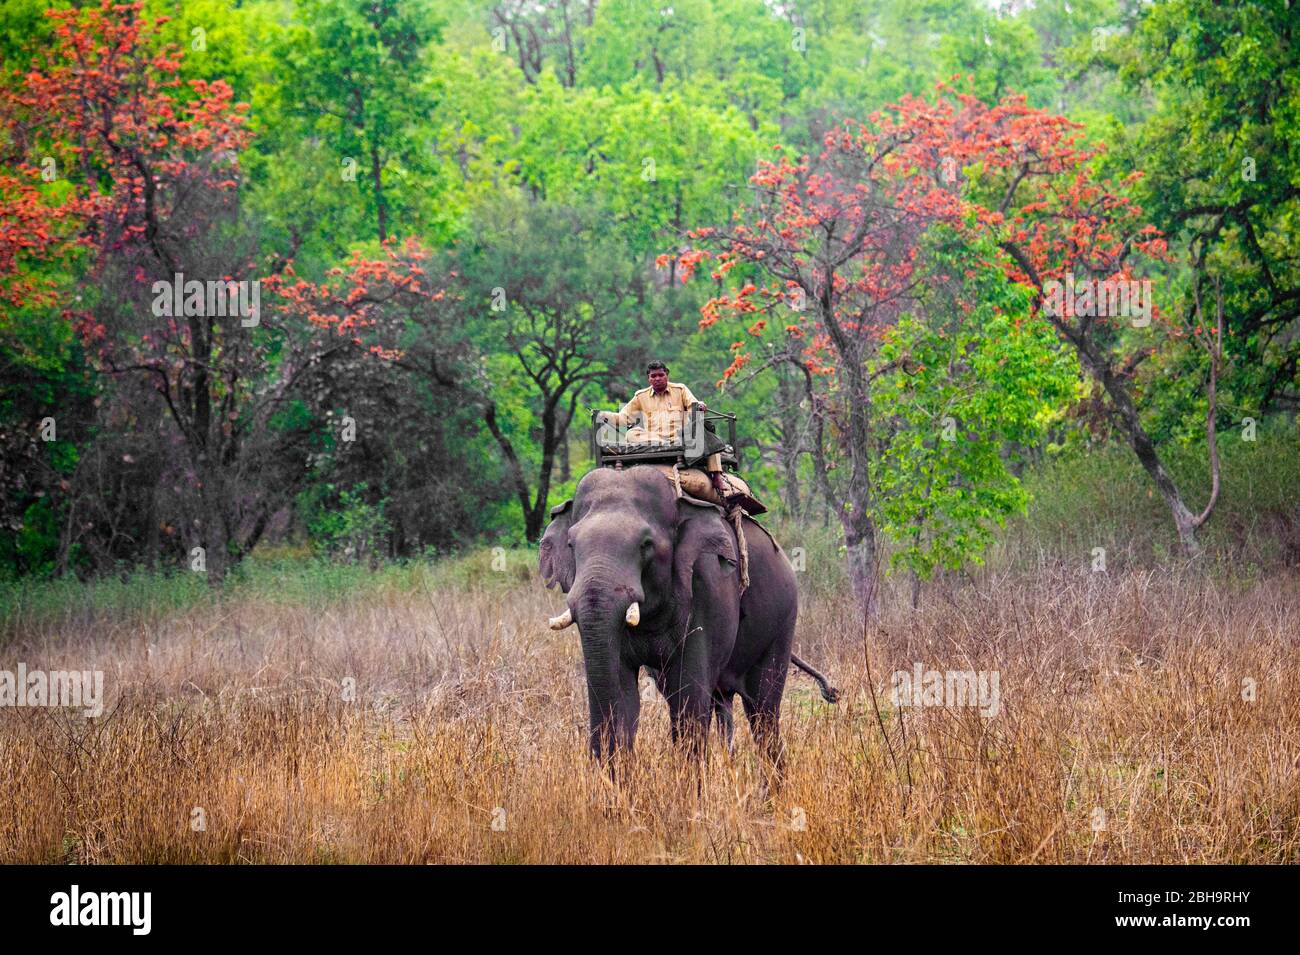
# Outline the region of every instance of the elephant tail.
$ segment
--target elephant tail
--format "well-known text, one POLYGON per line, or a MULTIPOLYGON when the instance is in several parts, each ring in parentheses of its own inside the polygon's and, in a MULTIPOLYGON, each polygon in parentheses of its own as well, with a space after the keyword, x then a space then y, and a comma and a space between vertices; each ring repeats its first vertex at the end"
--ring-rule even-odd
POLYGON ((839 691, 830 685, 829 681, 823 674, 793 653, 790 658, 792 664, 812 677, 819 685, 823 699, 830 703, 836 703, 839 698, 839 691))

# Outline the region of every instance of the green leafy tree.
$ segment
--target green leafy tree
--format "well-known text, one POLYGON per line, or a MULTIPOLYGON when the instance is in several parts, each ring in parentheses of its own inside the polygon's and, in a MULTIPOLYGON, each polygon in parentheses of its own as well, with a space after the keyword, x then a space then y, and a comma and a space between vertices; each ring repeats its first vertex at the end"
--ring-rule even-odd
POLYGON ((278 101, 274 107, 280 115, 293 120, 280 138, 300 137, 326 148, 313 164, 321 181, 342 192, 345 186, 361 190, 373 233, 381 243, 393 232, 420 227, 421 199, 433 186, 431 149, 421 133, 422 124, 437 106, 437 94, 427 75, 433 46, 441 24, 427 0, 296 0, 296 19, 276 51, 278 101))
POLYGON ((1009 92, 1025 93, 1036 104, 1047 105, 1051 98, 1051 75, 1043 64, 1036 36, 1031 25, 1022 20, 999 15, 991 10, 975 10, 965 27, 944 37, 939 50, 940 63, 948 73, 961 73, 971 77, 975 93, 986 102, 996 102, 1009 92))
POLYGON ((890 329, 874 364, 873 415, 879 422, 880 446, 874 472, 882 529, 896 542, 892 564, 907 567, 924 580, 938 568, 954 570, 979 561, 1005 517, 1023 510, 1028 499, 1016 473, 1019 449, 1039 445, 1052 409, 1069 396, 1078 374, 1077 364, 1060 345, 1050 325, 1030 312, 1031 295, 996 266, 997 250, 987 238, 964 240, 953 230, 941 230, 927 242, 927 273, 930 277, 914 309, 890 329))
POLYGON ((586 35, 593 22, 597 6, 596 0, 493 0, 486 14, 494 46, 512 56, 526 82, 535 83, 549 66, 554 76, 567 86, 575 86, 579 67, 584 59, 586 35))
POLYGON ((537 540, 544 528, 553 474, 584 395, 606 380, 626 343, 634 339, 632 318, 646 291, 625 251, 602 232, 602 218, 594 209, 508 198, 480 210, 471 237, 462 244, 457 257, 467 287, 466 300, 473 313, 471 338, 490 358, 482 373, 469 385, 483 409, 483 420, 497 442, 505 465, 506 479, 520 503, 526 539, 537 540), (520 412, 513 416, 502 413, 503 406, 520 412))
MULTIPOLYGON (((1180 290, 1184 312, 1195 312, 1194 295, 1211 302, 1214 276, 1221 282, 1230 363, 1224 368, 1224 403, 1235 419, 1300 406, 1300 339, 1295 332, 1300 313, 1300 261, 1293 252, 1300 243, 1300 58, 1294 5, 1280 0, 1241 5, 1212 3, 1207 0, 1172 0, 1147 7, 1131 42, 1119 52, 1123 75, 1133 91, 1152 91, 1157 107, 1144 122, 1124 130, 1112 166, 1143 169, 1144 176, 1133 188, 1149 219, 1187 250, 1190 274, 1180 290)), ((1204 413, 1205 397, 1200 388, 1207 362, 1203 349, 1187 348, 1163 366, 1150 384, 1162 393, 1172 419, 1156 426, 1186 433, 1204 413)))
POLYGON ((738 109, 717 106, 701 88, 685 84, 658 91, 630 88, 599 91, 566 89, 545 78, 532 90, 524 112, 516 154, 520 179, 535 195, 556 202, 604 206, 610 219, 609 231, 628 244, 633 254, 648 259, 678 237, 701 216, 721 215, 756 163, 762 141, 738 109))

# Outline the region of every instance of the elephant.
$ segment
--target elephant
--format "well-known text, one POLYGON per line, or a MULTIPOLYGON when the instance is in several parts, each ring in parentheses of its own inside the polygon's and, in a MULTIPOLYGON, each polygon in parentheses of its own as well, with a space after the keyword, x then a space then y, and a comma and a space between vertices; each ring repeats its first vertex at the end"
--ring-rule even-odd
POLYGON ((779 775, 784 758, 778 716, 791 660, 819 681, 824 697, 833 702, 836 694, 822 675, 792 655, 799 601, 793 567, 775 540, 753 519, 743 519, 750 585, 742 594, 735 530, 717 505, 685 496, 656 467, 634 466, 624 469, 598 468, 583 476, 572 499, 555 507, 539 546, 540 573, 549 588, 557 584, 566 595, 567 611, 550 621, 553 630, 577 623, 587 678, 591 753, 600 761, 633 748, 640 709, 639 671, 646 666, 669 705, 673 741, 686 740, 697 757, 704 759, 711 722, 714 718, 729 750, 733 744, 733 696, 741 696, 754 739, 779 775))

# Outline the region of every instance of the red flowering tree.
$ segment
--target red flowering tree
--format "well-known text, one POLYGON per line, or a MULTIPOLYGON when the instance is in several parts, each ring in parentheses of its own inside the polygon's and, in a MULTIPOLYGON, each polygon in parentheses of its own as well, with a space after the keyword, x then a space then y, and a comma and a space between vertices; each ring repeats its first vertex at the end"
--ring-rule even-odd
POLYGON ((231 461, 228 437, 256 350, 238 316, 205 314, 203 308, 160 309, 182 299, 156 293, 155 282, 173 284, 178 273, 199 280, 242 280, 252 261, 237 242, 232 256, 222 255, 216 240, 220 226, 235 219, 239 152, 247 142, 243 111, 224 83, 180 82, 180 51, 158 41, 159 22, 141 17, 141 4, 114 4, 105 0, 96 6, 48 11, 55 23, 53 43, 37 51, 21 83, 0 93, 5 156, 22 182, 2 193, 7 212, 26 210, 38 238, 25 248, 0 252, 1 283, 30 304, 33 295, 46 294, 24 270, 66 256, 74 244, 87 249, 77 307, 65 306, 64 317, 73 321, 89 356, 110 374, 145 376, 161 397, 189 453, 188 477, 199 498, 192 541, 202 541, 210 557, 209 578, 220 581, 232 543, 225 472, 231 461))
POLYGON ((1216 384, 1222 357, 1222 301, 1215 321, 1204 318, 1199 297, 1180 323, 1154 305, 1147 270, 1169 260, 1166 238, 1144 219, 1141 209, 1124 190, 1139 174, 1118 183, 1096 177, 1093 162, 1103 150, 1078 143, 1078 125, 1028 106, 1022 97, 1010 97, 992 108, 966 96, 954 97, 950 150, 966 168, 970 192, 980 204, 980 221, 1009 256, 1008 274, 1033 291, 1035 311, 1047 318, 1106 396, 1107 411, 1169 508, 1180 543, 1189 555, 1199 551, 1196 533, 1212 515, 1220 488, 1219 462, 1215 440, 1216 384), (1140 363, 1156 350, 1160 336, 1188 336, 1207 356, 1207 450, 1212 492, 1203 509, 1193 513, 1144 425, 1134 395, 1134 377, 1140 363))
POLYGON ((40 50, 18 86, 0 90, 0 113, 6 132, 3 148, 7 166, 15 170, 5 178, 6 221, 13 215, 26 222, 27 245, 18 245, 17 230, 6 229, 0 251, 0 277, 11 281, 24 256, 47 258, 60 239, 92 243, 103 255, 143 243, 169 268, 178 264, 175 243, 185 237, 175 222, 188 193, 197 190, 233 190, 237 183, 237 155, 249 139, 243 121, 246 104, 235 104, 226 83, 179 80, 180 51, 157 42, 158 29, 166 18, 151 22, 141 17, 142 3, 116 4, 103 0, 98 6, 47 11, 56 24, 53 45, 40 50))
MULTIPOLYGON (((919 100, 907 100, 897 111, 873 115, 871 124, 847 124, 827 136, 821 156, 793 161, 782 153, 753 175, 754 201, 728 227, 700 229, 690 234, 699 245, 678 258, 684 282, 705 259, 713 263, 712 276, 721 282, 737 265, 757 276, 705 303, 701 325, 707 328, 728 312, 754 319, 749 333, 760 336, 770 323, 783 326, 787 342, 776 360, 797 361, 804 372, 819 431, 830 442, 830 460, 821 440, 815 442, 817 477, 827 496, 844 501, 840 515, 846 539, 850 576, 859 599, 868 607, 874 603, 879 559, 872 465, 876 424, 872 418, 872 383, 894 366, 872 367, 889 330, 916 305, 926 274, 917 261, 919 242, 928 229, 939 223, 961 224, 964 204, 955 187, 939 177, 945 134, 939 116, 919 100), (830 384, 819 390, 813 382, 824 375, 830 384)), ((751 360, 744 341, 733 344, 734 360, 723 376, 729 379, 751 360)))
MULTIPOLYGON (((992 264, 1032 291, 1033 315, 1046 318, 1111 399, 1118 422, 1170 504, 1185 541, 1211 510, 1192 518, 1141 426, 1128 386, 1129 376, 1148 348, 1134 346, 1122 327, 1133 315, 1098 315, 1095 298, 1090 307, 1059 307, 1062 290, 1052 283, 1076 276, 1100 283, 1129 283, 1138 259, 1163 259, 1166 245, 1116 184, 1095 179, 1092 162, 1097 152, 1078 145, 1075 125, 1009 97, 993 108, 943 86, 933 102, 909 96, 860 123, 850 122, 828 134, 820 156, 793 161, 781 154, 752 177, 753 199, 724 227, 692 231, 695 247, 677 257, 685 280, 705 261, 724 290, 703 307, 702 327, 726 315, 742 316, 756 340, 771 322, 784 327, 785 345, 762 363, 797 360, 802 364, 828 455, 817 459, 817 478, 843 502, 842 518, 855 592, 869 609, 876 589, 878 511, 872 462, 882 443, 881 422, 873 420, 873 384, 909 359, 895 347, 881 354, 900 318, 923 308, 924 293, 940 276, 922 267, 917 252, 938 227, 967 236, 972 244, 965 279, 992 264), (726 290, 727 274, 740 266, 744 277, 726 290), (828 383, 818 390, 812 384, 821 375, 828 383)), ((738 340, 726 379, 750 362, 749 344, 738 340)), ((1146 320, 1159 320, 1148 294, 1136 304, 1146 320)))
POLYGON ((254 230, 239 216, 239 154, 249 140, 241 105, 223 82, 180 81, 180 50, 159 41, 160 20, 144 19, 140 5, 102 2, 95 7, 53 11, 55 43, 37 54, 21 85, 0 94, 3 150, 16 173, 1 182, 0 290, 27 303, 56 291, 33 276, 39 266, 82 247, 86 258, 78 308, 65 308, 91 358, 109 375, 147 382, 171 421, 184 456, 182 479, 192 505, 181 534, 186 551, 202 546, 203 566, 213 584, 259 540, 275 512, 293 499, 318 436, 304 414, 343 362, 394 356, 372 311, 390 314, 392 300, 423 295, 418 256, 390 250, 375 262, 359 258, 331 279, 346 275, 343 288, 299 282, 294 276, 259 279, 254 230), (262 313, 263 290, 275 306, 262 313))

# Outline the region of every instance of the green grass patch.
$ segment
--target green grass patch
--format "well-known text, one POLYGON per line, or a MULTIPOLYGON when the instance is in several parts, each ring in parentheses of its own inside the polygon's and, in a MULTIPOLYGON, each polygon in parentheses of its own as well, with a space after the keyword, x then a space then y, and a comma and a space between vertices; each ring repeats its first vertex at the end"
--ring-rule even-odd
POLYGON ((447 557, 369 564, 339 562, 317 557, 302 548, 278 547, 261 550, 231 570, 220 594, 209 587, 204 574, 186 571, 140 571, 119 577, 82 581, 72 577, 55 579, 24 578, 0 583, 0 645, 51 628, 88 627, 107 622, 120 626, 149 625, 179 613, 232 600, 249 600, 287 605, 328 606, 343 601, 378 598, 387 592, 406 593, 443 589, 506 591, 536 577, 536 548, 523 546, 514 548, 480 547, 447 557))
MULTIPOLYGON (((1090 562, 1093 547, 1105 547, 1108 569, 1159 564, 1181 555, 1169 509, 1129 447, 1108 445, 1048 462, 1024 476, 1032 500, 1025 515, 1010 520, 1000 545, 1001 556, 1015 564, 1032 564, 1041 559, 1090 562)), ((1207 557, 1240 575, 1300 564, 1300 428, 1294 423, 1275 420, 1260 424, 1255 442, 1244 441, 1236 429, 1218 435, 1222 488, 1216 509, 1198 535, 1207 557)), ((1210 474, 1204 442, 1161 448, 1161 457, 1177 481, 1189 509, 1199 513, 1210 496, 1210 474)))

